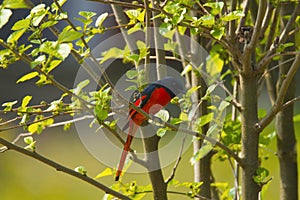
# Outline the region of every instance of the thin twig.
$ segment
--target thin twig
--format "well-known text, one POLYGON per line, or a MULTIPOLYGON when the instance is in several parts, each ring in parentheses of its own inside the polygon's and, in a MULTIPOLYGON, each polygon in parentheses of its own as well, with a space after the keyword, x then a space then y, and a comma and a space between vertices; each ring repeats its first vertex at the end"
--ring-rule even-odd
POLYGON ((295 102, 300 100, 300 96, 299 96, 297 97, 296 97, 288 101, 283 104, 282 109, 285 109, 289 106, 295 103, 295 102))
POLYGON ((265 12, 266 7, 267 3, 265 0, 260 0, 259 3, 258 15, 256 19, 256 21, 251 39, 249 43, 250 44, 247 44, 244 50, 244 56, 243 54, 244 62, 242 63, 245 63, 244 66, 243 72, 246 74, 251 74, 252 70, 251 59, 252 56, 251 55, 255 49, 259 37, 261 33, 261 30, 264 17, 266 13, 265 12))
POLYGON ((172 180, 174 179, 176 171, 182 158, 182 156, 185 140, 186 142, 186 136, 184 136, 183 140, 182 138, 182 143, 180 148, 176 162, 173 167, 172 171, 170 175, 165 182, 167 184, 172 180))
POLYGON ((273 120, 277 113, 281 110, 284 103, 284 99, 287 91, 297 71, 300 66, 300 51, 299 51, 296 57, 287 74, 284 80, 283 81, 277 97, 277 99, 273 106, 266 116, 257 124, 257 128, 259 131, 260 132, 273 120))

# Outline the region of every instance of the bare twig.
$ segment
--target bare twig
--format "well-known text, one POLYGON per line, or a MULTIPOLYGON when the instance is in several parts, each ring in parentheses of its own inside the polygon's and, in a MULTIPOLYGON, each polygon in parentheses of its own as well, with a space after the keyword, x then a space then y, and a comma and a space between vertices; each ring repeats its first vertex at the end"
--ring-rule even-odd
POLYGON ((170 175, 165 182, 167 184, 172 180, 174 179, 176 171, 178 167, 181 160, 183 151, 184 145, 186 139, 186 135, 182 140, 181 148, 180 148, 176 162, 173 167, 172 171, 170 175))
POLYGON ((273 54, 274 54, 276 50, 279 45, 280 44, 284 43, 286 39, 288 36, 288 34, 294 24, 295 20, 298 15, 300 11, 300 3, 298 3, 293 12, 291 16, 284 29, 282 30, 280 35, 276 41, 271 45, 267 53, 260 61, 257 66, 257 68, 258 72, 262 72, 265 69, 269 62, 269 57, 273 54))
POLYGON ((283 104, 282 109, 284 109, 291 105, 300 100, 300 96, 299 96, 297 97, 296 97, 288 101, 283 104))
POLYGON ((263 21, 265 14, 266 6, 267 2, 264 0, 260 0, 259 3, 258 15, 256 19, 256 21, 251 39, 249 44, 247 44, 245 49, 244 50, 244 56, 243 54, 244 62, 244 67, 243 71, 245 74, 249 73, 250 75, 252 70, 251 59, 251 55, 255 49, 258 39, 260 35, 263 21))
POLYGON ((265 128, 274 118, 279 111, 281 110, 284 103, 284 100, 285 96, 290 84, 292 81, 297 71, 300 66, 300 53, 299 51, 286 76, 282 83, 282 85, 280 89, 278 94, 277 99, 273 106, 266 116, 256 125, 258 125, 257 127, 259 131, 259 132, 265 128))

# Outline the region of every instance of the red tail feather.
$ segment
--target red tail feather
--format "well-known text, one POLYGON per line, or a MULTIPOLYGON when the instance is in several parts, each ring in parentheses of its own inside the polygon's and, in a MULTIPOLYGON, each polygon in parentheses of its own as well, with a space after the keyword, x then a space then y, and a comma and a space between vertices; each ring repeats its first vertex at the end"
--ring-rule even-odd
POLYGON ((120 176, 121 176, 122 172, 122 170, 124 166, 128 152, 130 151, 130 146, 134 137, 134 135, 136 131, 138 126, 131 120, 130 119, 129 126, 129 130, 127 138, 123 148, 123 150, 118 167, 118 169, 116 173, 115 181, 118 181, 120 176))

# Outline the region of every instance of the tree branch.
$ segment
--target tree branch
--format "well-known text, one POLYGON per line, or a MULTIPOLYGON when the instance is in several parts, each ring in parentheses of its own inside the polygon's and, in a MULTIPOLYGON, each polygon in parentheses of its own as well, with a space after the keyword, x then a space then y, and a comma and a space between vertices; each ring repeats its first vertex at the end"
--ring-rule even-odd
POLYGON ((246 69, 243 69, 244 73, 250 73, 250 75, 252 70, 251 59, 251 55, 254 51, 259 37, 261 33, 262 24, 264 19, 266 8, 267 2, 264 0, 260 0, 259 3, 258 15, 256 19, 256 21, 251 39, 249 44, 247 44, 244 50, 244 56, 243 54, 244 62, 244 68, 246 69))
POLYGON ((54 168, 58 171, 60 171, 72 176, 76 178, 86 182, 102 190, 107 193, 119 198, 127 200, 130 200, 130 198, 116 191, 111 189, 100 183, 95 180, 94 179, 82 174, 75 171, 49 159, 35 152, 30 151, 11 143, 6 140, 2 138, 0 138, 0 144, 4 145, 5 146, 9 149, 16 151, 24 155, 28 156, 37 160, 45 164, 54 168))
POLYGON ((257 66, 257 70, 260 72, 261 72, 265 69, 269 62, 269 60, 268 62, 270 56, 275 53, 275 51, 279 45, 280 44, 284 43, 286 39, 288 36, 289 31, 292 29, 293 25, 295 22, 296 18, 298 15, 300 11, 300 4, 298 0, 298 3, 293 12, 290 18, 285 27, 282 31, 280 35, 276 41, 271 45, 267 53, 260 61, 257 66))
POLYGON ((289 86, 293 79, 297 71, 300 66, 300 51, 299 51, 293 63, 284 80, 278 94, 277 99, 274 105, 268 113, 257 125, 257 127, 260 133, 272 120, 273 120, 276 115, 282 108, 284 103, 284 99, 289 86))

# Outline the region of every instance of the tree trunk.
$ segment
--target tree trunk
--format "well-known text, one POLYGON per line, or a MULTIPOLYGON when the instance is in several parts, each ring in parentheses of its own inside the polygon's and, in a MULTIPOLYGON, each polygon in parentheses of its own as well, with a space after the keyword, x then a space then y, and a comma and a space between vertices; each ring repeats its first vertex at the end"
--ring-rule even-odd
POLYGON ((150 137, 144 137, 143 139, 145 152, 146 154, 145 160, 147 164, 148 172, 148 174, 150 178, 152 186, 154 198, 156 200, 167 200, 167 185, 164 181, 163 175, 161 170, 159 157, 158 150, 158 143, 160 138, 156 135, 154 135, 150 137))
POLYGON ((242 200, 254 200, 258 199, 259 188, 258 184, 254 182, 253 178, 259 165, 258 162, 258 148, 259 134, 256 128, 256 123, 258 122, 257 105, 257 81, 255 75, 251 74, 240 73, 240 101, 242 108, 241 116, 242 132, 242 152, 243 158, 242 174, 242 200))
MULTIPOLYGON (((293 119, 294 112, 293 111, 293 105, 291 105, 277 114, 276 121, 277 145, 278 156, 280 168, 280 200, 298 200, 298 180, 297 161, 297 157, 296 140, 293 119)), ((283 80, 284 75, 287 74, 291 64, 291 62, 285 62, 293 56, 283 56, 281 60, 280 59, 279 77, 277 85, 277 92, 280 88, 283 80)), ((295 87, 296 85, 295 80, 293 80, 286 94, 285 102, 290 100, 294 98, 295 94, 295 87)), ((289 15, 293 11, 294 7, 294 3, 289 3, 291 4, 286 4, 281 7, 281 15, 284 16, 289 15)), ((295 42, 293 35, 292 37, 287 38, 287 42, 295 42)), ((287 20, 283 18, 282 25, 285 26, 287 22, 287 20)), ((287 49, 290 51, 295 51, 294 46, 287 49)))

